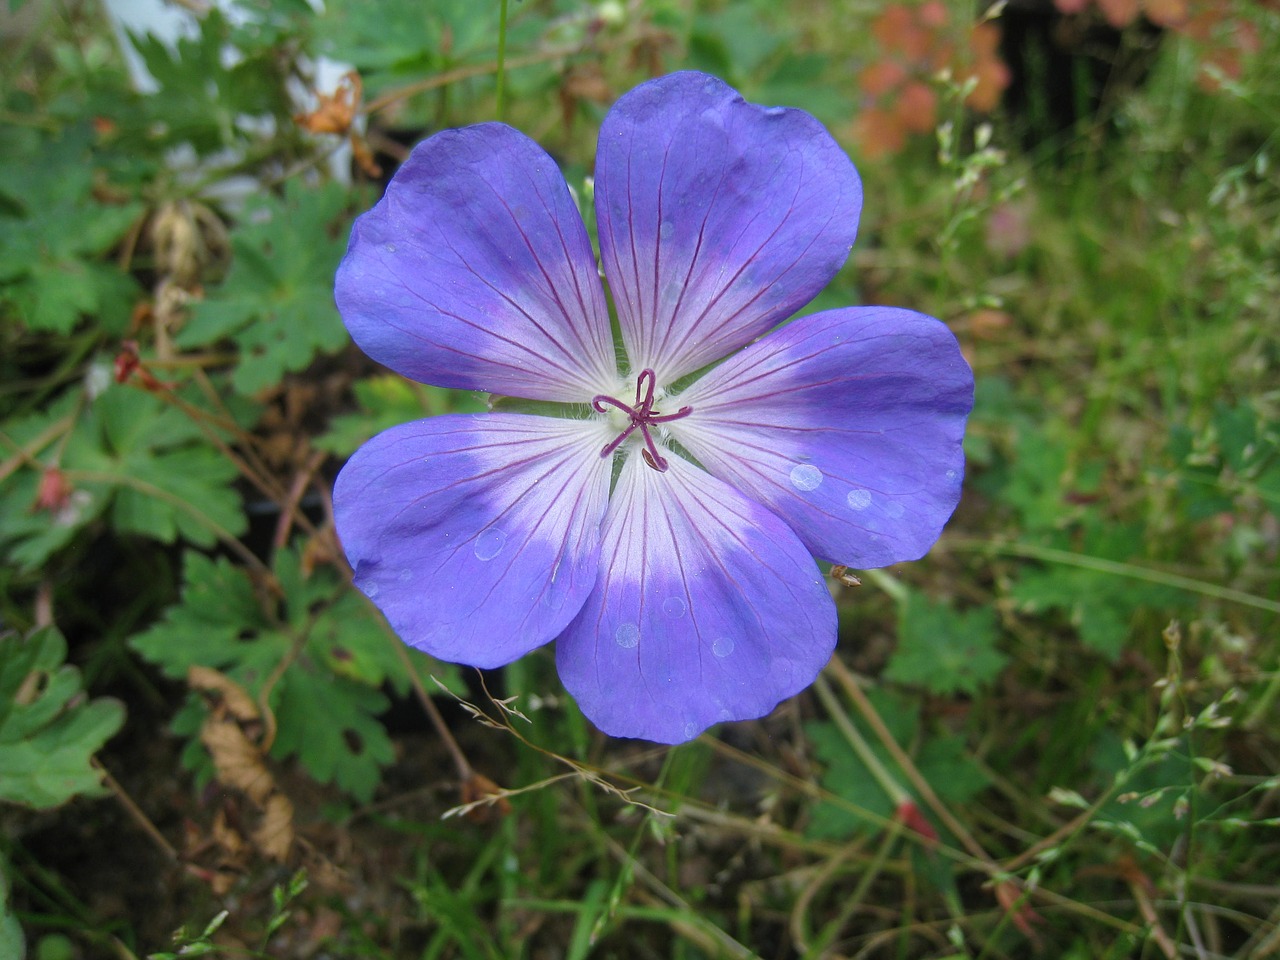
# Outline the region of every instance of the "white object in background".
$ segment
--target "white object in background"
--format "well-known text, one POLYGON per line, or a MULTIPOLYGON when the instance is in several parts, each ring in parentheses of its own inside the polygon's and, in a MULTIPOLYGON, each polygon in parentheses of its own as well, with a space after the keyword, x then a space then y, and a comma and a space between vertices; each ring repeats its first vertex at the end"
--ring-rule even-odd
MULTIPOLYGON (((147 69, 143 59, 134 46, 130 35, 152 35, 171 51, 175 51, 179 40, 199 36, 198 20, 194 13, 165 0, 105 0, 105 7, 124 57, 134 86, 142 94, 155 94, 160 86, 147 69)), ((290 83, 289 93, 299 113, 308 113, 319 105, 314 91, 326 92, 336 89, 341 78, 351 70, 352 66, 321 57, 313 62, 304 62, 315 82, 315 91, 308 89, 297 83, 290 83)), ((213 190, 219 199, 236 205, 258 189, 257 181, 247 177, 229 178, 213 190)), ((351 180, 351 146, 345 141, 329 155, 328 166, 332 179, 345 184, 351 180)), ((230 0, 213 0, 211 6, 218 8, 231 24, 240 25, 252 20, 251 14, 230 0)), ((194 156, 191 150, 178 150, 169 159, 176 170, 191 169, 194 165, 194 156)), ((224 65, 233 65, 239 58, 239 52, 229 46, 223 52, 224 65)), ((238 117, 237 121, 248 126, 259 126, 264 120, 259 117, 238 117)), ((237 158, 234 154, 215 158, 218 165, 233 163, 237 158)))

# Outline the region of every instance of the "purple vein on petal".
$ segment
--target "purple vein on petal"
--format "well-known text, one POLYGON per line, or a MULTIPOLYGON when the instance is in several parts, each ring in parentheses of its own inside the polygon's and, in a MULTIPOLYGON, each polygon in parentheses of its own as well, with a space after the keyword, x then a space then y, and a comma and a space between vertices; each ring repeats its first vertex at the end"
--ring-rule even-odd
MULTIPOLYGON (((546 286, 542 294, 555 303, 569 331, 595 366, 604 359, 600 354, 600 344, 590 344, 584 339, 582 331, 562 298, 561 291, 552 278, 539 251, 532 243, 508 201, 482 176, 482 181, 494 194, 498 202, 507 213, 537 266, 546 286)), ((577 266, 565 240, 561 225, 539 189, 535 186, 534 193, 554 226, 570 273, 574 282, 574 292, 584 319, 589 319, 603 303, 590 307, 583 300, 577 266)), ((524 307, 496 288, 492 288, 531 321, 549 342, 568 358, 576 359, 571 351, 532 317, 524 307)), ((610 384, 614 373, 597 368, 595 372, 602 378, 595 387, 610 384)))
MULTIPOLYGON (((508 202, 483 176, 481 180, 490 189, 498 203, 507 213, 538 269, 546 287, 538 291, 543 297, 555 303, 564 322, 582 345, 585 353, 594 361, 598 359, 594 350, 582 341, 577 325, 561 299, 560 292, 550 275, 540 253, 532 243, 508 202)), ((576 367, 578 359, 560 340, 557 335, 549 330, 521 304, 508 293, 467 264, 473 276, 511 306, 534 326, 550 346, 556 350, 576 367)), ((450 248, 461 262, 466 262, 450 243, 450 248)), ((567 261, 577 283, 577 275, 571 260, 567 261)), ((476 229, 489 239, 493 238, 490 231, 476 229)), ((591 314, 581 302, 584 318, 591 314)), ((582 381, 589 390, 595 388, 587 381, 582 381)), ((547 210, 541 194, 534 191, 547 210)), ((546 355, 530 349, 529 351, 543 357, 546 355)), ((555 364, 561 369, 565 369, 561 364, 555 364)), ((557 233, 560 225, 556 221, 557 233)))
POLYGON ((498 413, 475 415, 447 415, 391 428, 361 448, 341 471, 335 489, 335 514, 342 543, 356 573, 356 584, 376 602, 406 642, 446 659, 482 666, 498 666, 553 638, 577 613, 595 581, 599 560, 599 531, 608 498, 609 464, 597 455, 604 425, 595 421, 562 421, 527 415, 498 413), (481 555, 482 533, 492 530, 500 534, 497 550, 481 555))
MULTIPOLYGON (((539 362, 563 373, 570 379, 579 379, 578 371, 566 367, 545 354, 518 340, 495 332, 466 317, 443 309, 420 291, 411 288, 397 277, 397 281, 407 293, 441 315, 502 342, 534 358, 539 362)), ((424 335, 417 330, 404 327, 392 321, 384 321, 390 326, 413 339, 430 344, 438 349, 464 356, 472 356, 469 352, 424 335)), ((489 364, 526 375, 528 371, 519 365, 507 361, 485 358, 489 364)), ((486 279, 467 264, 469 270, 480 281, 511 302, 486 279)), ((583 381, 583 391, 590 393, 591 387, 583 381)))

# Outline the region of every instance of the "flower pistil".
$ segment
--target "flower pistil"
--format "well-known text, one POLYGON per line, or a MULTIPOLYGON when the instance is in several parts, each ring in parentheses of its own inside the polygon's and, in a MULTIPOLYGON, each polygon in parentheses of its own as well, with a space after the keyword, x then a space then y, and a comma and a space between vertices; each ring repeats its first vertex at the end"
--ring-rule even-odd
POLYGON ((651 468, 664 473, 669 465, 658 449, 650 429, 652 425, 665 423, 684 418, 693 412, 690 406, 681 407, 676 413, 663 415, 654 409, 657 378, 652 369, 643 369, 637 377, 635 404, 629 405, 609 395, 601 394, 593 397, 592 406, 598 413, 608 413, 610 407, 621 411, 628 416, 628 424, 619 435, 602 449, 600 457, 608 457, 638 428, 643 436, 645 447, 641 452, 646 462, 651 468))

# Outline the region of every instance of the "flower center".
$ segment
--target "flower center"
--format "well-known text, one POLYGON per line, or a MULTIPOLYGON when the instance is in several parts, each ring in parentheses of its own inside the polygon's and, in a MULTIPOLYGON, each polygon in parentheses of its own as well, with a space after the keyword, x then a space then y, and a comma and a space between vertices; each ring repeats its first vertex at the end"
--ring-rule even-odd
POLYGON ((598 413, 607 413, 611 407, 627 415, 629 421, 623 432, 601 450, 601 457, 608 457, 633 433, 638 429, 642 435, 645 445, 641 453, 649 467, 664 473, 669 465, 658 449, 650 428, 656 424, 666 423, 686 417, 692 413, 692 408, 686 405, 674 413, 663 415, 654 409, 656 382, 656 375, 652 369, 643 369, 637 378, 636 397, 633 406, 607 395, 596 395, 592 401, 592 406, 598 413))

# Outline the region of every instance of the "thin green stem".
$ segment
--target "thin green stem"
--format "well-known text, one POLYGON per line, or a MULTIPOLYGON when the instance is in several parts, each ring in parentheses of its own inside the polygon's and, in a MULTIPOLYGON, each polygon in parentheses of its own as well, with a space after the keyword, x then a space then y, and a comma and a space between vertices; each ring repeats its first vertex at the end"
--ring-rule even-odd
POLYGON ((496 116, 501 123, 505 118, 505 68, 508 10, 508 0, 500 0, 500 14, 498 36, 496 83, 496 116))
POLYGON ((1101 573, 1125 577, 1196 593, 1216 599, 1252 607, 1274 613, 1280 613, 1280 603, 1239 590, 1148 567, 1031 544, 980 540, 973 538, 952 538, 943 542, 948 548, 1027 558, 1066 565, 1101 573))
POLYGON ((814 688, 828 713, 857 756, 896 807, 912 800, 910 795, 883 765, 844 711, 824 677, 820 675, 815 682, 814 688))
POLYGON ((70 481, 131 489, 143 495, 160 501, 177 511, 184 513, 209 530, 247 565, 261 575, 268 577, 272 576, 271 570, 232 533, 194 505, 164 489, 132 476, 103 471, 83 470, 65 470, 65 475, 70 481))

